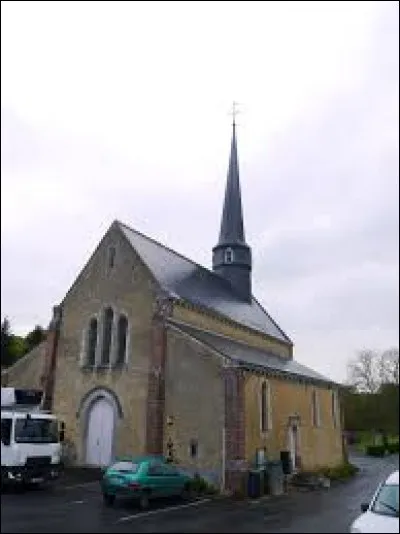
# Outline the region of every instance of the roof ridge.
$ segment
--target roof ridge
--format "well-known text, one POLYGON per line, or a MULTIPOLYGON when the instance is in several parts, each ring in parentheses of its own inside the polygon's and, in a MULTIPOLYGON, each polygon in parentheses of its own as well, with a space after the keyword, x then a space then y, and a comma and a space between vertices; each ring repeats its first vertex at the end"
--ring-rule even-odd
POLYGON ((190 324, 183 321, 178 320, 173 317, 168 317, 166 321, 175 324, 179 326, 185 326, 198 331, 218 337, 222 338, 254 350, 259 351, 269 356, 280 358, 280 356, 272 352, 269 352, 264 349, 259 347, 255 347, 247 342, 240 340, 234 338, 226 335, 219 332, 200 327, 196 325, 190 324))
POLYGON ((211 274, 216 274, 213 271, 196 262, 188 257, 165 245, 159 241, 128 225, 118 220, 115 221, 120 225, 123 226, 129 230, 138 234, 146 239, 163 248, 196 266, 201 268, 205 270, 211 274))
POLYGON ((31 357, 35 356, 39 351, 39 353, 45 348, 47 341, 47 339, 43 339, 39 344, 35 346, 28 352, 21 357, 15 362, 11 365, 1 370, 1 374, 5 376, 8 373, 16 368, 21 364, 24 362, 28 361, 31 357))
POLYGON ((131 245, 140 255, 161 288, 166 290, 171 296, 190 303, 229 319, 238 325, 243 326, 251 330, 271 337, 293 347, 293 343, 289 338, 271 317, 252 294, 250 301, 244 301, 232 286, 230 282, 218 273, 194 261, 188 257, 176 251, 155 239, 119 220, 115 220, 113 224, 123 233, 131 245), (191 297, 188 293, 189 285, 182 287, 178 286, 188 280, 192 280, 199 287, 203 287, 196 300, 195 292, 191 297), (151 254, 161 255, 166 263, 163 267, 151 254), (165 268, 168 272, 170 261, 173 275, 170 280, 164 272, 165 268), (149 253, 148 248, 156 249, 154 253, 149 253), (213 302, 213 295, 217 298, 213 302))
POLYGON ((313 382, 321 382, 325 384, 337 384, 336 382, 323 375, 311 368, 303 364, 296 360, 283 358, 276 354, 259 347, 255 347, 244 342, 227 336, 218 332, 212 331, 171 318, 167 318, 167 323, 206 345, 223 356, 236 361, 241 365, 265 369, 267 368, 284 376, 294 376, 303 378, 313 382), (219 338, 246 348, 253 352, 260 353, 270 360, 259 363, 250 363, 244 358, 237 358, 223 349, 214 345, 211 339, 205 340, 195 336, 200 334, 203 333, 213 338, 219 338), (285 367, 278 369, 273 367, 274 362, 281 361, 285 367), (302 369, 312 372, 314 376, 304 374, 301 370, 302 369), (287 366, 297 365, 299 369, 287 369, 287 366))
POLYGON ((290 343, 292 346, 293 344, 293 343, 291 339, 272 317, 266 309, 259 301, 254 295, 252 297, 257 304, 263 311, 268 317, 270 320, 275 326, 290 343))
MULTIPOLYGON (((232 295, 240 300, 234 290, 230 285, 223 277, 216 273, 211 269, 204 266, 200 264, 186 256, 167 246, 159 241, 128 225, 118 220, 114 221, 120 225, 124 227, 130 231, 134 232, 142 237, 181 258, 211 275, 217 278, 223 282, 225 282, 226 286, 232 293, 232 295)), ((254 296, 251 297, 255 300, 254 296)))

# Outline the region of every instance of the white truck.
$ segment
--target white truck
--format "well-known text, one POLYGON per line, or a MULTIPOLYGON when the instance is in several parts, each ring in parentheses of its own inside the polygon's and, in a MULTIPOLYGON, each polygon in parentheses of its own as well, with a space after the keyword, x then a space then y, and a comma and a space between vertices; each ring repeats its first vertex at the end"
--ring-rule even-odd
POLYGON ((61 443, 64 438, 64 426, 55 415, 41 410, 42 392, 37 390, 28 390, 5 387, 1 387, 1 485, 14 484, 37 484, 51 480, 56 480, 61 474, 61 443))

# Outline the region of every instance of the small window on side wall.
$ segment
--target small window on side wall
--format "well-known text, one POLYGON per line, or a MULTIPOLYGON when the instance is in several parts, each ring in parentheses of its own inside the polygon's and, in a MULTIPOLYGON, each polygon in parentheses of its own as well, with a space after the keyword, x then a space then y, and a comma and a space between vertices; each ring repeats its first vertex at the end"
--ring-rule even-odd
POLYGON ((198 441, 194 439, 193 439, 191 440, 190 441, 189 450, 189 454, 191 459, 196 459, 198 456, 198 441))
POLYGON ((110 246, 108 250, 108 268, 111 269, 113 268, 115 264, 116 249, 114 246, 110 246))

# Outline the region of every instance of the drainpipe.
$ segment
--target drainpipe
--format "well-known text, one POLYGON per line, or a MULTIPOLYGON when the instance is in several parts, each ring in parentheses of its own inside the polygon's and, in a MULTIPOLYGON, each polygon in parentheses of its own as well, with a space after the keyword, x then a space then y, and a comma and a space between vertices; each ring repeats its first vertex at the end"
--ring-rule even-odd
POLYGON ((222 429, 222 467, 221 488, 221 493, 225 492, 226 480, 225 482, 226 476, 226 431, 225 424, 222 429))
POLYGON ((43 397, 42 395, 41 409, 48 410, 52 410, 56 366, 57 348, 59 339, 61 319, 61 306, 53 306, 53 316, 49 326, 47 336, 46 359, 46 370, 44 380, 43 397))

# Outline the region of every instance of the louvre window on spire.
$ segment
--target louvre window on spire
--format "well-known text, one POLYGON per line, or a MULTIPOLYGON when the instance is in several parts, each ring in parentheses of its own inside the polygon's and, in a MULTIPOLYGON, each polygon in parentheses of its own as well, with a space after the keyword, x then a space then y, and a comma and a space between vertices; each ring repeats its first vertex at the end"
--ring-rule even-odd
POLYGON ((232 249, 231 248, 227 248, 225 251, 224 256, 224 263, 229 264, 233 263, 234 259, 234 253, 232 249))

